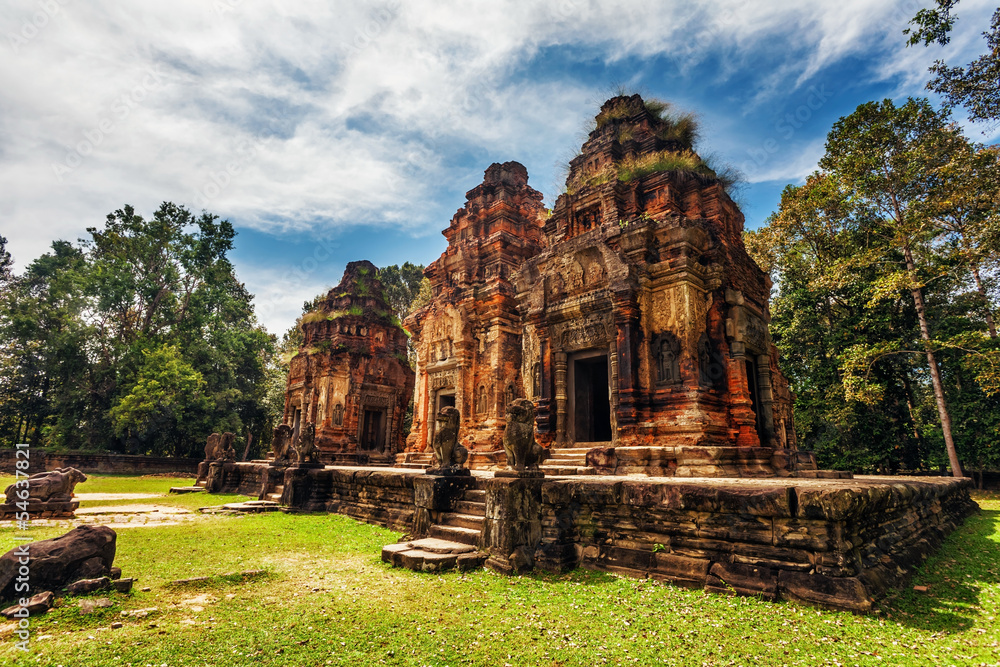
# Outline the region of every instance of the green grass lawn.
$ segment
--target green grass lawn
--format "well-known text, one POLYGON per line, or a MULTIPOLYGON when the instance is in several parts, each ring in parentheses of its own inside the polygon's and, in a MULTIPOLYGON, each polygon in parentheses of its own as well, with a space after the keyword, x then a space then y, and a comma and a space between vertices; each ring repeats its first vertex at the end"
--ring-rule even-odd
MULTIPOLYGON (((900 592, 878 614, 862 617, 791 604, 723 596, 586 571, 507 578, 485 571, 468 574, 425 575, 391 568, 379 562, 380 546, 399 539, 396 533, 333 515, 293 515, 215 516, 183 525, 118 530, 117 566, 140 579, 133 595, 107 594, 114 606, 82 616, 78 598, 64 598, 56 609, 32 620, 31 652, 16 652, 12 635, 0 636, 0 664, 87 666, 120 665, 213 665, 221 667, 280 665, 654 665, 1000 665, 1000 499, 995 494, 976 496, 984 511, 970 519, 922 569, 913 583, 929 586, 929 593, 900 592), (213 576, 197 587, 169 587, 172 579, 213 576), (246 580, 221 576, 259 568, 266 574, 246 580), (147 617, 122 617, 120 612, 154 607, 147 617)), ((93 478, 100 492, 136 492, 178 484, 167 479, 93 478)), ((0 548, 11 548, 13 530, 1 527, 0 548)), ((202 506, 220 499, 200 496, 202 506)), ((79 492, 99 492, 81 485, 79 492)))

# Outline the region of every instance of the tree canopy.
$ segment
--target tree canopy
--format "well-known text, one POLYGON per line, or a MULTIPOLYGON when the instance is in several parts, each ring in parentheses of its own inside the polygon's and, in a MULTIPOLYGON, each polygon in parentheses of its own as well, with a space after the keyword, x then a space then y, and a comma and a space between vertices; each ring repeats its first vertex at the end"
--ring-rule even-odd
POLYGON ((251 296, 237 277, 228 257, 236 233, 230 223, 206 212, 198 216, 175 204, 165 203, 148 219, 127 206, 108 215, 103 226, 88 228, 88 237, 75 244, 58 240, 18 276, 12 276, 0 299, 0 358, 4 381, 0 394, 0 438, 5 442, 26 441, 62 448, 183 456, 197 454, 209 432, 227 430, 261 440, 275 418, 265 402, 264 378, 275 341, 255 320, 251 296))

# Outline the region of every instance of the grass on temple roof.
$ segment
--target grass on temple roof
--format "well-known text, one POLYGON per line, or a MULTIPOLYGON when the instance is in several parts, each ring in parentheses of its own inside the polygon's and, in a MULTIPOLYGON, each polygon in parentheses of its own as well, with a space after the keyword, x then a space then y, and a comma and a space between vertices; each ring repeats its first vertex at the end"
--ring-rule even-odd
MULTIPOLYGON (((0 644, 0 663, 16 665, 192 665, 220 667, 306 665, 544 665, 994 665, 1000 652, 1000 501, 996 494, 976 495, 985 512, 969 518, 917 575, 913 583, 929 586, 929 593, 901 592, 879 613, 864 617, 788 603, 771 603, 580 570, 568 573, 505 577, 485 571, 431 575, 390 568, 379 560, 380 547, 399 538, 396 533, 336 515, 294 515, 218 516, 185 525, 119 530, 117 566, 140 579, 133 595, 103 594, 113 605, 82 616, 78 598, 65 598, 53 612, 32 619, 31 652, 17 652, 10 634, 0 644), (187 588, 167 586, 170 580, 208 575, 210 581, 187 588), (265 570, 265 575, 246 580, 228 575, 245 570, 265 570), (150 610, 146 616, 121 616, 121 611, 150 610)), ((102 490, 152 488, 154 483, 120 478, 99 480, 102 490)), ((12 530, 0 528, 0 547, 10 548, 12 530)))

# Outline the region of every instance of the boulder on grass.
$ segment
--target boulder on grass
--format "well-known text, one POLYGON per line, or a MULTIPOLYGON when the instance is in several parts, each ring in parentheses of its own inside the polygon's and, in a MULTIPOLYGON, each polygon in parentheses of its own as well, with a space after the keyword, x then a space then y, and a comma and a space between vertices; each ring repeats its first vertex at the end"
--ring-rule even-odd
POLYGON ((80 579, 110 576, 116 548, 116 532, 105 526, 80 526, 59 537, 25 544, 14 548, 0 557, 0 600, 15 599, 29 592, 60 589, 80 579), (25 579, 30 587, 30 591, 15 591, 18 577, 25 579), (26 577, 21 569, 24 565, 28 568, 26 577))

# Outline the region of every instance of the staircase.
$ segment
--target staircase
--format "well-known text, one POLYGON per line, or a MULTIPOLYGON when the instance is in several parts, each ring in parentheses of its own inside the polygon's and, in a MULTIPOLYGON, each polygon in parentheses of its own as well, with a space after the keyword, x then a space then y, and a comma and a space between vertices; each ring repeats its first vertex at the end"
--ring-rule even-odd
POLYGON ((452 512, 441 514, 440 523, 431 526, 429 532, 430 537, 459 543, 475 547, 481 534, 485 517, 485 491, 481 489, 471 489, 466 489, 461 499, 455 502, 452 512))
POLYGON ((433 454, 429 451, 425 452, 406 452, 397 454, 395 463, 395 467, 407 469, 426 469, 431 467, 433 454))
MULTIPOLYGON (((586 454, 592 447, 584 447, 580 448, 550 448, 551 457, 540 464, 540 469, 547 475, 555 476, 568 475, 586 475, 595 474, 595 469, 586 465, 586 454)), ((596 443, 597 447, 605 443, 596 443)))
POLYGON ((454 503, 453 511, 441 514, 440 523, 430 526, 429 537, 408 542, 388 545, 382 549, 382 560, 398 567, 405 567, 414 571, 437 572, 454 569, 462 571, 477 569, 485 562, 488 554, 478 551, 477 545, 482 531, 485 518, 485 490, 478 488, 465 489, 462 497, 454 503))
POLYGON ((267 500, 275 502, 280 503, 283 490, 284 486, 283 484, 279 484, 270 489, 261 500, 267 500))

